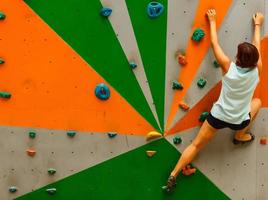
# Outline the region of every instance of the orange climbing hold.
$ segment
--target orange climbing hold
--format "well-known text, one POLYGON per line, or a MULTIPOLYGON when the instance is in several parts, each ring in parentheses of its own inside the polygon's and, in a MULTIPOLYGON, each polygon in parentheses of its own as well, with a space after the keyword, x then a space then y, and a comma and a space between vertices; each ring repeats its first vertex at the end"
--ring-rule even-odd
POLYGON ((149 150, 147 151, 146 152, 147 156, 150 157, 154 156, 156 153, 156 151, 149 150))
POLYGON ((190 108, 190 106, 184 102, 182 100, 179 104, 179 107, 185 111, 189 110, 190 108))
POLYGON ((188 63, 186 57, 187 56, 185 56, 181 54, 179 54, 178 57, 178 63, 182 66, 188 65, 186 64, 188 63))
POLYGON ((27 149, 26 151, 28 155, 32 157, 35 156, 36 152, 35 150, 31 149, 27 149))
POLYGON ((260 142, 260 144, 265 145, 267 145, 267 138, 268 137, 265 136, 261 137, 260 142))

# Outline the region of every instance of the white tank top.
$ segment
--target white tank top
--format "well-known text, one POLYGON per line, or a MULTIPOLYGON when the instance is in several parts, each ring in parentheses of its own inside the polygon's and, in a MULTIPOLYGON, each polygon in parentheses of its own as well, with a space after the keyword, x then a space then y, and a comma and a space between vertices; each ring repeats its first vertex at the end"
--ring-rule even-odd
POLYGON ((247 68, 243 68, 236 66, 236 64, 232 62, 228 71, 222 78, 222 86, 220 96, 217 102, 213 106, 211 112, 212 116, 228 123, 235 124, 241 124, 245 120, 249 119, 249 115, 251 102, 254 92, 259 81, 259 76, 257 67, 253 69, 247 68))

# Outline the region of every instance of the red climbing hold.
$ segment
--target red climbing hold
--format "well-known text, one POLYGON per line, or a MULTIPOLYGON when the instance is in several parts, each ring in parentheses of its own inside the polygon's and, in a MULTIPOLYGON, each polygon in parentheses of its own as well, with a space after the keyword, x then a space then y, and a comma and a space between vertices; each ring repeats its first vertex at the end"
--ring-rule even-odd
POLYGON ((183 66, 187 65, 188 62, 187 61, 185 56, 181 54, 179 54, 178 57, 178 63, 183 66))
POLYGON ((196 168, 192 167, 191 165, 187 165, 184 169, 183 167, 182 174, 185 176, 189 176, 195 173, 196 172, 196 168))
POLYGON ((260 143, 260 144, 265 145, 267 145, 267 137, 263 136, 262 138, 261 136, 260 143))
POLYGON ((32 157, 35 156, 36 152, 35 150, 31 149, 27 149, 26 151, 28 155, 32 157))

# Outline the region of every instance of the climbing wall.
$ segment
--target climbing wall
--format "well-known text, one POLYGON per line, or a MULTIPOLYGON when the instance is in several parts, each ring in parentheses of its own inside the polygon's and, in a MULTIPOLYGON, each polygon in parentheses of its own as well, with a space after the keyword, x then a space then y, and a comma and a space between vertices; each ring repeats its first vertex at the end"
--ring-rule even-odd
MULTIPOLYGON (((221 71, 214 63, 215 59, 210 47, 208 22, 205 17, 206 10, 214 7, 217 11, 217 29, 221 45, 228 56, 235 59, 236 45, 243 41, 251 41, 252 33, 252 14, 259 10, 268 16, 268 3, 264 0, 227 0, 223 1, 203 0, 159 0, 153 3, 149 0, 64 0, 0 0, 0 72, 1 76, 0 91, 0 200, 48 200, 91 199, 95 200, 114 199, 122 200, 151 199, 171 199, 194 200, 202 198, 208 200, 263 200, 268 199, 267 187, 268 181, 267 164, 268 145, 261 144, 268 136, 268 97, 266 92, 268 88, 268 60, 266 55, 268 51, 268 36, 262 40, 262 50, 264 69, 256 96, 262 99, 263 106, 251 131, 256 135, 256 140, 250 145, 237 146, 232 143, 233 131, 225 129, 220 131, 212 142, 204 149, 193 163, 197 168, 197 172, 191 176, 179 175, 176 190, 169 196, 161 189, 182 152, 197 134, 201 124, 199 120, 201 113, 209 111, 219 94, 221 85, 221 71), (199 43, 191 39, 193 33, 197 28, 202 29, 205 35, 199 43), (163 137, 152 141, 146 141, 146 135, 152 131, 160 133, 163 137), (178 63, 178 55, 186 57, 187 65, 182 65, 178 63), (181 101, 190 108, 186 111, 179 107, 181 101), (174 136, 183 140, 180 144, 174 144, 174 136), (200 79, 206 80, 206 84, 202 88, 200 79), (153 157, 147 156, 147 151, 153 152, 153 157)), ((268 19, 263 28, 263 35, 268 33, 268 19)))

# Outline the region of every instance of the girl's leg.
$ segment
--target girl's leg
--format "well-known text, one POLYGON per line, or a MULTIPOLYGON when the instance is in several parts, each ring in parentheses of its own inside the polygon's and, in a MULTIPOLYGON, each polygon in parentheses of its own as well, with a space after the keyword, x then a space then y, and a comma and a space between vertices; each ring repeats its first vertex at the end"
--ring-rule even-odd
POLYGON ((218 129, 214 129, 206 120, 203 124, 197 136, 191 144, 185 149, 180 158, 178 162, 173 171, 172 171, 170 176, 172 176, 176 178, 182 169, 194 159, 197 154, 214 136, 217 130, 218 129))
POLYGON ((236 132, 235 137, 236 140, 243 141, 248 141, 252 139, 251 137, 252 137, 251 135, 247 133, 248 131, 251 127, 253 123, 253 122, 257 115, 259 110, 260 110, 261 106, 261 100, 257 98, 254 98, 251 103, 251 121, 249 125, 245 128, 241 130, 236 132))

